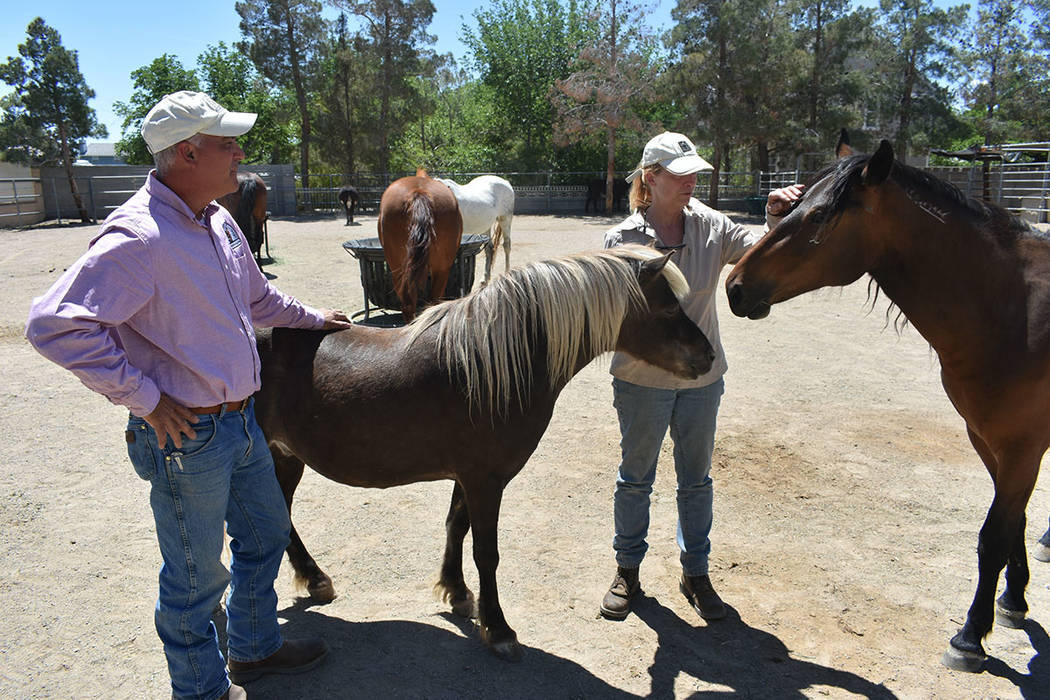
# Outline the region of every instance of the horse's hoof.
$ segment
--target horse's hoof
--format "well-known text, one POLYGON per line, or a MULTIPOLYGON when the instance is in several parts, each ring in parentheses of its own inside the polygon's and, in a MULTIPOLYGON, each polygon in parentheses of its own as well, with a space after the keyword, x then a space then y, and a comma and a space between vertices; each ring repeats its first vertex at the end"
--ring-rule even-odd
POLYGON ((475 617, 477 613, 474 595, 468 590, 465 597, 450 601, 453 613, 459 617, 468 619, 475 617))
POLYGON ((1007 609, 997 602, 995 610, 995 619, 997 624, 1005 628, 1018 629, 1022 628, 1026 615, 1026 611, 1014 610, 1007 609))
POLYGON ((320 603, 329 603, 335 600, 337 594, 334 588, 333 582, 329 579, 317 583, 308 585, 307 591, 311 598, 320 603))
POLYGON ((1050 546, 1041 543, 1037 543, 1032 552, 1032 557, 1041 562, 1050 562, 1050 546))
POLYGON ((961 650, 950 645, 948 649, 942 656, 942 664, 949 669, 971 673, 977 673, 981 671, 984 663, 987 658, 985 654, 961 650))
POLYGON ((505 661, 516 662, 522 660, 522 650, 516 639, 508 640, 491 644, 490 647, 496 656, 505 661))

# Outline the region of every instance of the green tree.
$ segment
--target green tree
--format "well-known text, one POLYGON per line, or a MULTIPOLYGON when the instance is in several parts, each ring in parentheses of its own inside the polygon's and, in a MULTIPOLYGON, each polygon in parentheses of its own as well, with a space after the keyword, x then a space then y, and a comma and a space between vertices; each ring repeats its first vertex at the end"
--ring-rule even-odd
POLYGON ((1034 6, 1016 0, 982 0, 972 24, 962 58, 966 70, 962 92, 975 130, 982 135, 985 145, 1022 140, 1044 140, 1050 119, 1045 113, 1050 105, 1046 91, 1048 86, 1046 56, 1040 56, 1038 39, 1038 23, 1029 26, 1026 11, 1034 6))
POLYGON ((419 114, 427 109, 426 101, 418 90, 418 78, 434 74, 436 58, 429 46, 435 39, 426 32, 434 13, 434 6, 430 0, 336 0, 337 4, 365 22, 363 51, 367 54, 366 63, 375 67, 371 87, 378 100, 378 112, 372 116, 376 120, 368 129, 376 140, 375 147, 378 170, 388 172, 391 166, 391 136, 396 137, 416 122, 419 114))
MULTIPOLYGON (((967 4, 945 9, 934 7, 932 0, 880 0, 885 46, 892 48, 889 60, 879 63, 886 75, 885 84, 893 86, 896 109, 896 131, 894 149, 898 158, 905 159, 912 142, 913 119, 923 113, 917 107, 917 99, 937 89, 932 82, 945 76, 953 58, 953 41, 960 29, 964 26, 968 11, 967 4)), ((918 101, 928 105, 928 98, 918 101)))
POLYGON ((370 86, 373 82, 374 66, 369 64, 364 37, 350 32, 346 12, 339 15, 321 63, 320 75, 322 82, 318 91, 317 142, 324 147, 317 150, 320 161, 351 177, 364 161, 363 152, 366 139, 357 136, 366 129, 364 124, 372 98, 370 86))
POLYGON ((783 116, 784 94, 773 91, 772 82, 778 75, 792 76, 792 67, 782 55, 788 44, 779 35, 779 27, 788 25, 783 8, 778 0, 679 0, 671 15, 678 23, 671 31, 670 44, 676 55, 670 78, 675 92, 687 107, 687 123, 695 126, 712 145, 711 162, 713 166, 708 201, 713 206, 717 206, 721 170, 730 164, 734 150, 753 142, 767 141, 776 133, 769 133, 777 121, 769 119, 770 114, 783 116))
POLYGON ((122 118, 122 136, 116 145, 116 151, 130 164, 151 164, 152 157, 140 132, 141 124, 150 109, 166 95, 183 90, 199 91, 199 85, 195 72, 184 68, 175 56, 165 53, 148 64, 131 72, 134 91, 127 102, 119 101, 114 104, 114 112, 122 118))
POLYGON ((309 187, 309 172, 312 122, 311 106, 313 87, 326 33, 326 23, 321 14, 322 8, 318 0, 245 0, 234 5, 241 18, 240 28, 243 39, 237 47, 250 58, 259 72, 279 87, 293 92, 298 110, 299 124, 300 175, 303 188, 309 187))
MULTIPOLYGON (((52 157, 57 154, 66 172, 70 190, 83 222, 90 223, 91 217, 84 205, 73 176, 73 161, 87 137, 105 138, 107 129, 98 124, 95 112, 87 103, 96 94, 88 86, 80 71, 77 53, 62 46, 60 35, 40 18, 36 18, 27 26, 27 41, 18 47, 19 56, 8 58, 0 67, 0 79, 14 88, 15 98, 5 100, 0 138, 28 137, 31 149, 15 149, 11 154, 17 158, 23 156, 30 160, 43 156, 52 157)), ((15 144, 4 141, 1 145, 6 148, 15 144)))
POLYGON ((481 80, 498 98, 495 104, 494 120, 484 135, 491 145, 499 144, 507 155, 502 167, 533 170, 556 167, 556 159, 552 136, 555 109, 549 97, 555 80, 565 79, 571 74, 581 48, 596 36, 597 29, 589 18, 590 5, 582 6, 575 0, 569 0, 564 4, 556 0, 495 0, 488 8, 474 11, 476 29, 464 25, 462 37, 470 52, 472 65, 478 70, 481 80))
POLYGON ((259 115, 253 128, 237 140, 245 153, 247 163, 280 163, 291 162, 295 153, 297 116, 294 98, 286 93, 270 89, 265 78, 256 71, 249 57, 220 41, 218 45, 210 46, 198 57, 198 72, 204 91, 229 110, 255 113, 259 115))
POLYGON ((579 68, 564 80, 555 80, 555 91, 552 98, 557 110, 554 131, 556 143, 571 143, 586 135, 600 134, 606 146, 606 211, 612 211, 614 195, 613 182, 616 176, 616 144, 619 133, 647 133, 657 128, 644 119, 640 107, 655 100, 653 77, 660 72, 657 38, 646 29, 645 12, 638 6, 622 0, 606 0, 594 14, 596 25, 601 28, 601 34, 580 53, 578 61, 579 68))

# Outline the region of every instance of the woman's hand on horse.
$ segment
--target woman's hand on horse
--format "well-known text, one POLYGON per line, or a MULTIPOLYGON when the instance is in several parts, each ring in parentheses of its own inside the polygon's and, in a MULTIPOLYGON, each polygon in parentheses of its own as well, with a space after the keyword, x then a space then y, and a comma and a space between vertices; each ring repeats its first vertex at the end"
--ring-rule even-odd
POLYGON ((154 410, 143 418, 156 432, 159 446, 164 447, 170 436, 175 448, 180 448, 183 434, 193 440, 197 435, 190 425, 196 422, 196 416, 190 409, 177 403, 167 395, 162 393, 159 401, 154 410))
POLYGON ((774 190, 769 193, 767 199, 766 211, 771 215, 776 216, 783 216, 790 210, 793 205, 802 195, 805 186, 797 183, 792 185, 774 190))
POLYGON ((340 329, 352 327, 353 323, 350 318, 345 315, 345 313, 339 310, 327 309, 323 309, 322 312, 324 316, 324 324, 322 328, 325 330, 340 329))

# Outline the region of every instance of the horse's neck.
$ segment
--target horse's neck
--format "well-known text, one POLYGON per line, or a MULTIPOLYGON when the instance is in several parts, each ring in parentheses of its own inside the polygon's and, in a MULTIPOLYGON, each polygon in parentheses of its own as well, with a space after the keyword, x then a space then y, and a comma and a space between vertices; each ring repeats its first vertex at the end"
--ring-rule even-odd
POLYGON ((948 212, 896 186, 883 206, 904 214, 899 216, 899 222, 887 228, 889 243, 880 250, 870 274, 888 296, 902 311, 910 323, 936 350, 944 365, 959 360, 971 361, 980 354, 974 346, 976 334, 959 331, 980 329, 980 335, 991 339, 1004 332, 1011 319, 1002 312, 1001 301, 1017 292, 1010 287, 1016 282, 1016 275, 1005 274, 995 262, 1002 254, 988 236, 982 234, 968 216, 948 212))

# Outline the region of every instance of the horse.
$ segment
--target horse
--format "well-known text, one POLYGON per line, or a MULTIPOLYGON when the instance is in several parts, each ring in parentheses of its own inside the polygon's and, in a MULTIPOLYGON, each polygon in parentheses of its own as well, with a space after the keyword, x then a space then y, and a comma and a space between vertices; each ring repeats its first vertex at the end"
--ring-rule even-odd
MULTIPOLYGON (((256 396, 256 414, 270 446, 289 510, 305 464, 332 480, 349 485, 382 488, 423 481, 454 479, 440 576, 435 588, 458 616, 476 616, 483 639, 501 659, 519 659, 519 644, 500 607, 496 582, 498 517, 504 488, 526 464, 550 422, 556 400, 568 381, 598 354, 622 350, 683 377, 694 378, 709 370, 714 357, 710 342, 678 306, 689 285, 668 256, 636 245, 623 247, 547 260, 511 270, 467 296, 428 307, 410 326, 393 328, 355 327, 334 332, 284 329, 257 332, 262 388, 256 396), (473 530, 473 555, 479 576, 478 600, 464 582, 462 566, 463 542, 468 530, 473 530)), ((335 586, 307 551, 293 524, 287 553, 298 583, 319 603, 335 599, 335 586)))
POLYGON ((982 642, 995 621, 1007 627, 1021 627, 1027 612, 1025 592, 1029 577, 1024 538, 1026 507, 1038 475, 1041 459, 1050 442, 1050 240, 1001 208, 968 198, 952 185, 895 160, 891 144, 884 140, 872 156, 856 154, 840 139, 838 161, 818 174, 786 217, 741 258, 726 279, 726 289, 732 312, 755 320, 769 314, 771 305, 824 286, 846 286, 867 272, 877 295, 880 289, 934 349, 940 359, 942 386, 966 425, 969 440, 991 475, 995 494, 979 535, 977 588, 964 625, 951 639, 941 662, 953 669, 978 673, 987 658, 982 642), (999 575, 1006 567, 1004 593, 994 602, 999 575))
POLYGON ((267 204, 267 189, 264 181, 257 173, 241 172, 237 174, 238 188, 234 191, 215 200, 230 212, 248 241, 249 246, 257 261, 261 265, 261 249, 266 236, 267 204))
POLYGON ((460 185, 452 180, 439 178, 438 181, 447 185, 452 191, 457 200, 463 220, 463 235, 490 234, 490 239, 485 248, 485 271, 483 283, 487 284, 490 279, 495 252, 502 244, 505 261, 505 271, 510 269, 511 229, 514 210, 515 196, 512 185, 505 179, 490 175, 476 177, 465 185, 460 185))
MULTIPOLYGON (((585 213, 593 209, 596 214, 600 206, 604 209, 607 182, 605 178, 595 178, 588 181, 587 186, 587 197, 585 203, 585 213)), ((630 184, 621 178, 615 177, 613 187, 613 211, 619 210, 623 199, 629 192, 630 184)))
POLYGON ((353 185, 347 184, 341 187, 338 193, 338 199, 344 208, 346 216, 346 225, 351 225, 354 221, 354 213, 359 201, 359 195, 357 190, 353 185))
POLYGON ((394 290, 401 304, 403 320, 407 323, 413 319, 420 303, 440 298, 446 287, 451 268, 459 251, 463 227, 462 219, 456 199, 449 188, 419 170, 416 175, 398 179, 386 188, 381 199, 377 228, 386 261, 390 269, 394 290))

